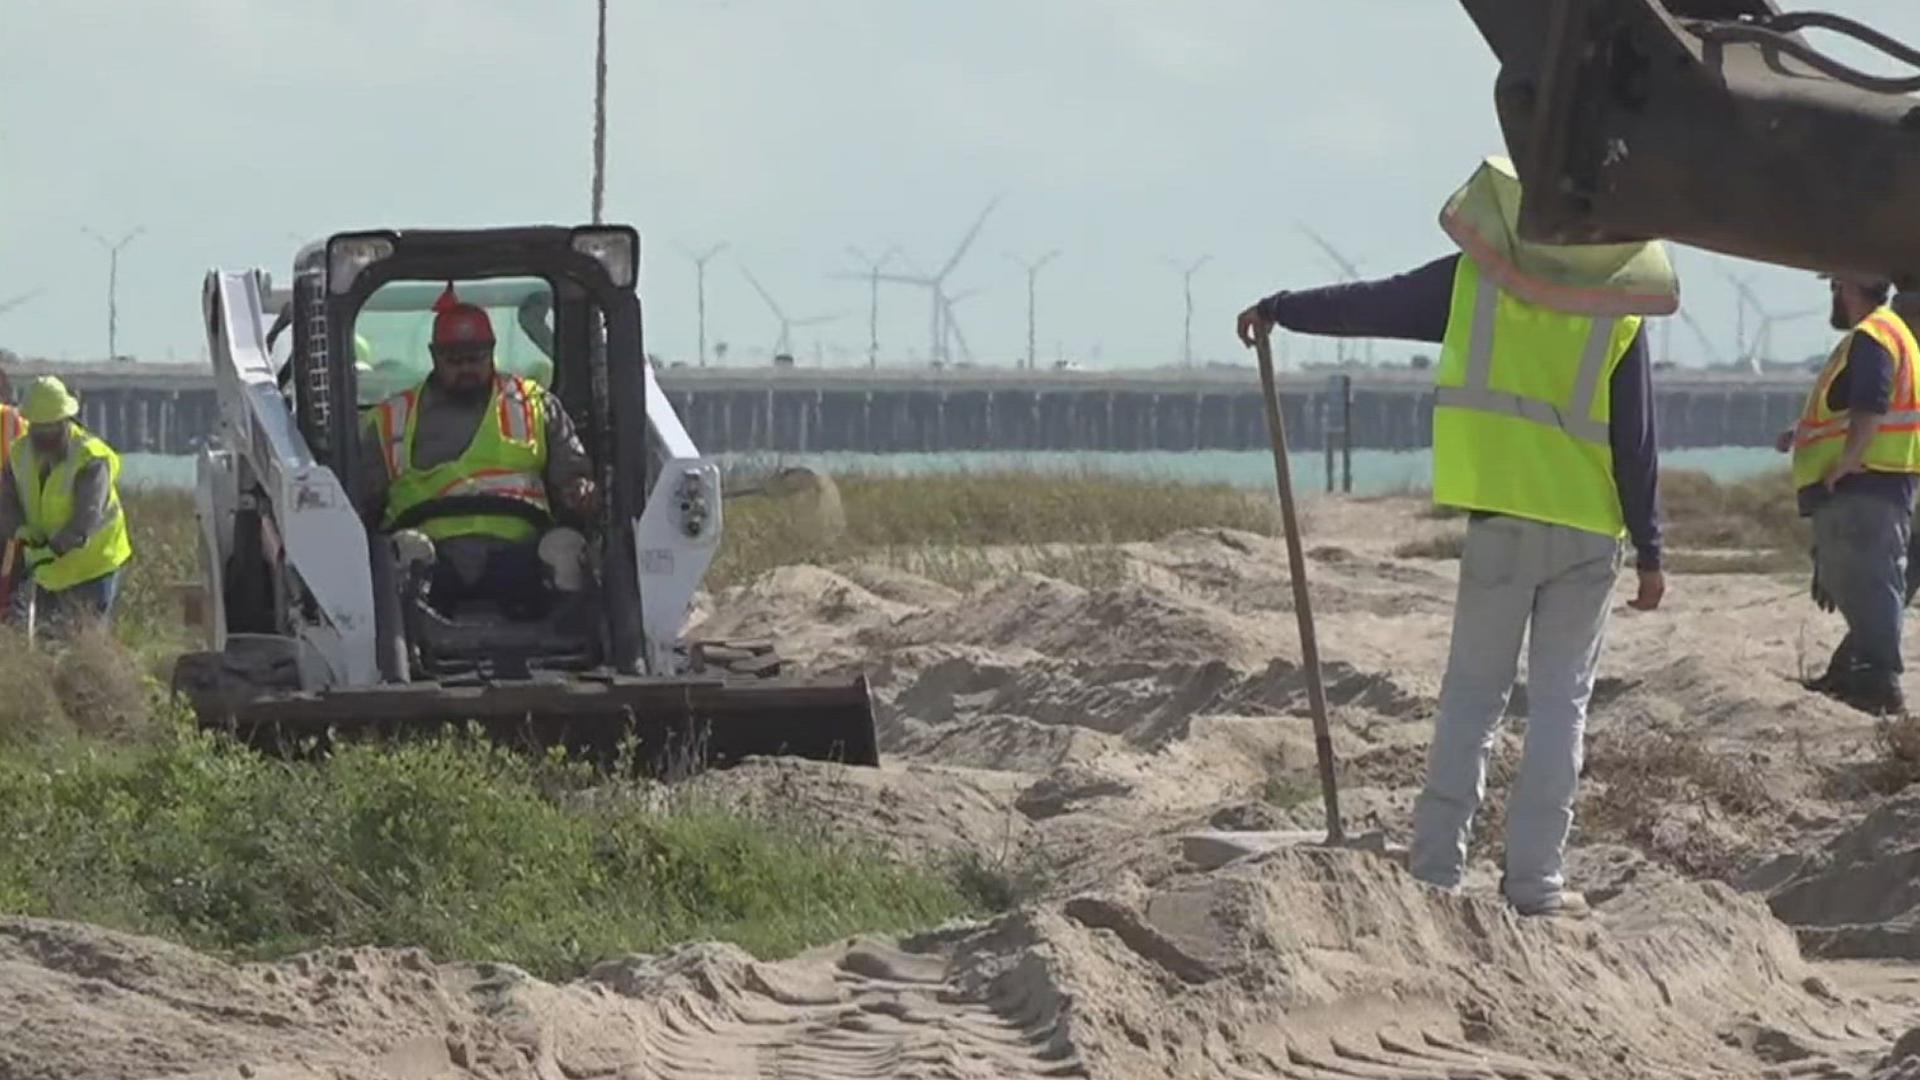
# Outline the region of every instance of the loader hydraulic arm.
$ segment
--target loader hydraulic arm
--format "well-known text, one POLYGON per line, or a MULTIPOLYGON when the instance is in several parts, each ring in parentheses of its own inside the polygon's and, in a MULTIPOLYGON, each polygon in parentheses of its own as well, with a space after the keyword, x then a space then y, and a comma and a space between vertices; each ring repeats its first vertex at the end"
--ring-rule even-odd
POLYGON ((1549 243, 1614 242, 1658 237, 1744 258, 1811 270, 1885 274, 1905 289, 1920 288, 1920 102, 1920 52, 1871 27, 1825 12, 1782 13, 1770 0, 1460 0, 1501 64, 1493 95, 1505 142, 1526 190, 1519 227, 1525 237, 1549 243), (1837 61, 1804 38, 1810 28, 1841 34, 1882 53, 1900 72, 1876 75, 1837 61))

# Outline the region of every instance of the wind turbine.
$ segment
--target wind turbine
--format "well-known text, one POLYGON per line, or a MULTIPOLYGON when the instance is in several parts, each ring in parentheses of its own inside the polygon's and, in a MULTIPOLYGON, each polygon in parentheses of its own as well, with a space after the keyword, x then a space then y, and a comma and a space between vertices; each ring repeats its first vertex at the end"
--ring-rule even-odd
POLYGON ((1190 368, 1194 365, 1191 344, 1191 328, 1193 309, 1191 282, 1194 273, 1211 259, 1211 255, 1203 255, 1198 260, 1184 266, 1170 257, 1163 257, 1163 262, 1182 273, 1185 299, 1185 317, 1183 339, 1183 366, 1190 368))
MULTIPOLYGON (((1320 250, 1328 263, 1332 266, 1340 280, 1344 282, 1358 282, 1362 276, 1357 265, 1338 250, 1327 240, 1303 222, 1296 222, 1297 226, 1320 250)), ((1335 337, 1336 362, 1344 365, 1346 361, 1346 343, 1344 338, 1335 337)), ((1373 362, 1373 340, 1368 338, 1365 345, 1366 361, 1370 366, 1373 362)))
POLYGON ((997 195, 989 200, 959 244, 937 273, 925 274, 909 259, 905 259, 911 274, 872 274, 869 279, 928 288, 930 295, 930 325, 929 363, 938 364, 950 359, 944 350, 948 335, 942 321, 950 317, 951 299, 945 292, 946 281, 974 243, 988 216, 1001 200, 1003 196, 997 195))
POLYGON ((954 306, 961 301, 978 294, 980 289, 970 289, 951 296, 941 295, 942 309, 942 338, 941 343, 944 354, 950 357, 951 352, 946 339, 949 334, 958 341, 964 361, 969 365, 973 363, 974 357, 953 313, 954 306))
POLYGON ((870 258, 858 248, 849 245, 846 250, 859 262, 867 267, 870 292, 870 331, 869 368, 877 368, 878 345, 877 328, 878 288, 881 270, 897 253, 897 247, 891 246, 876 260, 870 258))
POLYGON ((1691 314, 1683 309, 1677 312, 1678 316, 1687 327, 1699 343, 1702 349, 1708 356, 1711 362, 1717 365, 1721 362, 1721 354, 1710 338, 1691 314))
POLYGON ((780 333, 775 349, 775 356, 792 356, 791 330, 795 327, 805 327, 823 324, 838 319, 838 314, 812 316, 801 318, 789 318, 744 263, 741 268, 743 273, 780 323, 780 333))
POLYGON ((118 360, 117 339, 117 269, 121 251, 146 230, 144 226, 137 226, 117 240, 111 241, 92 229, 82 225, 81 231, 97 241, 109 254, 110 267, 109 276, 108 333, 109 342, 109 361, 118 360))
POLYGON ((1820 314, 1820 309, 1804 309, 1787 312, 1772 312, 1765 307, 1747 280, 1723 271, 1724 275, 1738 292, 1738 314, 1737 334, 1740 339, 1741 359, 1750 372, 1757 374, 1761 372, 1765 355, 1771 349, 1770 331, 1774 323, 1792 321, 1820 314), (1749 305, 1754 309, 1758 321, 1751 347, 1744 338, 1745 310, 1749 305))
POLYGON ((1026 369, 1030 371, 1035 368, 1036 334, 1035 309, 1036 281, 1038 272, 1062 253, 1058 248, 1048 252, 1036 260, 1027 262, 1008 252, 1007 257, 1025 269, 1027 276, 1028 318, 1028 334, 1026 364, 1026 369))
POLYGON ((707 354, 705 328, 705 302, 704 279, 706 263, 715 256, 725 250, 728 246, 724 241, 711 246, 704 251, 697 253, 683 246, 682 251, 695 263, 697 280, 698 334, 699 349, 698 366, 705 367, 707 362, 707 354))

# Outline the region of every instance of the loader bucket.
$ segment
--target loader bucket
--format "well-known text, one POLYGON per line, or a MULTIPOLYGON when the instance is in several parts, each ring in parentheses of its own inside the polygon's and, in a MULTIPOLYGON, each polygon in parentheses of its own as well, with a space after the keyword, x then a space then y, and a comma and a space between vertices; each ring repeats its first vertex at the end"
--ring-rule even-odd
POLYGON ((608 767, 619 761, 624 746, 632 755, 631 764, 643 775, 665 777, 731 765, 749 756, 791 756, 856 765, 879 764, 871 696, 865 677, 843 684, 774 679, 709 679, 571 676, 566 678, 467 684, 428 683, 266 696, 239 703, 189 691, 202 727, 224 731, 263 752, 290 755, 322 752, 336 740, 416 738, 473 725, 495 742, 535 752, 558 746, 608 767))

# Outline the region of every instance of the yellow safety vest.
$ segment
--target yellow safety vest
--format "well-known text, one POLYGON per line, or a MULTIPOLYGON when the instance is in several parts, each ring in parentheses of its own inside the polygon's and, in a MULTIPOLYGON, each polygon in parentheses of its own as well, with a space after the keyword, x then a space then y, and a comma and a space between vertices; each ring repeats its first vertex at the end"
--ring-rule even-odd
POLYGON ((1458 259, 1449 318, 1436 373, 1433 424, 1433 483, 1437 504, 1504 514, 1620 538, 1626 532, 1614 476, 1609 430, 1611 378, 1642 324, 1639 315, 1595 316, 1566 313, 1519 299, 1484 276, 1474 258, 1464 254, 1458 259))
POLYGON ((1870 471, 1893 473, 1920 473, 1920 400, 1916 399, 1915 359, 1920 351, 1910 327, 1891 308, 1882 305, 1839 341, 1810 393, 1794 431, 1792 473, 1796 490, 1819 482, 1844 453, 1849 424, 1848 411, 1830 409, 1827 397, 1834 381, 1845 367, 1854 335, 1863 332, 1883 346, 1893 359, 1895 369, 1890 407, 1868 445, 1862 464, 1870 471))
POLYGON ((118 489, 121 461, 109 445, 74 423, 66 456, 50 468, 44 484, 39 481, 39 457, 29 438, 14 443, 10 464, 26 521, 19 534, 27 542, 23 553, 37 587, 54 593, 97 579, 123 566, 133 552, 118 489), (80 470, 90 462, 104 458, 108 469, 108 496, 102 522, 82 546, 59 556, 46 544, 67 525, 74 512, 74 484, 80 470))
MULTIPOLYGON (((383 525, 386 529, 411 508, 431 500, 468 495, 493 495, 522 501, 547 514, 550 510, 543 479, 546 461, 545 392, 538 384, 517 375, 498 373, 490 396, 488 412, 460 457, 423 470, 410 464, 422 386, 391 396, 374 409, 368 419, 376 425, 390 485, 383 525)), ((510 515, 477 514, 437 516, 416 526, 435 542, 453 536, 481 534, 519 543, 534 538, 539 530, 528 520, 510 515)))
POLYGON ((18 410, 12 406, 0 402, 0 469, 5 469, 8 465, 14 444, 26 434, 28 425, 18 410))

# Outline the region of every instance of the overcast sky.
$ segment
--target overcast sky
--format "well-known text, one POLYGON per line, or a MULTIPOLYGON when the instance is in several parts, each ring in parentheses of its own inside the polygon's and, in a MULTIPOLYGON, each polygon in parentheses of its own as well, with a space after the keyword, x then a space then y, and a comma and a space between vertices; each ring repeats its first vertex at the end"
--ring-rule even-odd
MULTIPOLYGON (((1494 57, 1455 0, 611 0, 607 215, 641 230, 648 350, 682 360, 695 353, 694 271, 681 246, 732 245, 708 266, 708 339, 729 342, 736 362, 763 362, 779 326, 740 271, 748 265, 792 317, 842 313, 836 322, 794 331, 802 362, 865 357, 867 287, 828 276, 853 268, 847 244, 877 251, 895 242, 924 269, 943 262, 989 197, 1005 195, 948 288, 979 291, 959 305, 961 327, 981 362, 1009 362, 1026 348, 1025 276, 1007 256, 1064 252, 1039 278, 1040 354, 1109 365, 1159 364, 1179 357, 1183 314, 1180 275, 1163 261, 1212 258, 1194 277, 1194 350, 1203 360, 1238 358, 1231 318, 1258 294, 1327 280, 1333 271, 1296 223, 1321 231, 1368 275, 1395 272, 1450 250, 1435 221, 1438 205, 1483 154, 1502 151, 1491 100, 1494 57)), ((121 261, 120 350, 147 359, 198 359, 200 282, 208 268, 264 266, 284 279, 297 240, 351 228, 587 221, 589 210, 594 4, 589 0, 14 0, 0 5, 0 300, 44 290, 0 317, 0 344, 26 354, 89 359, 104 354, 107 256, 82 227, 115 237, 143 225, 121 261)), ((1825 293, 1809 275, 1678 249, 1685 303, 1723 354, 1734 351, 1736 301, 1722 268, 1748 275, 1774 311, 1821 308, 1825 293)), ((882 287, 880 339, 889 356, 924 357, 929 333, 925 292, 882 287)), ((1920 7, 1909 0, 1834 0, 1824 6, 1920 42, 1920 7)), ((1832 341, 1820 317, 1776 328, 1777 353, 1804 356, 1832 341)), ((1674 359, 1697 356, 1690 334, 1674 331, 1674 359)))

